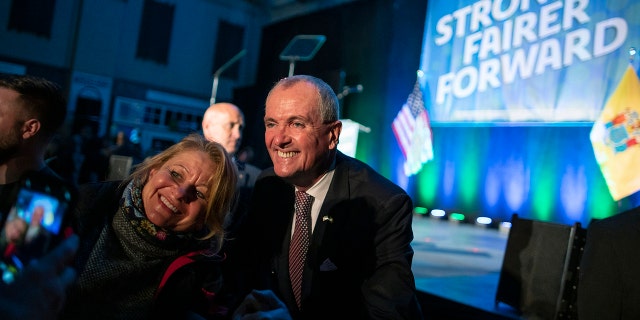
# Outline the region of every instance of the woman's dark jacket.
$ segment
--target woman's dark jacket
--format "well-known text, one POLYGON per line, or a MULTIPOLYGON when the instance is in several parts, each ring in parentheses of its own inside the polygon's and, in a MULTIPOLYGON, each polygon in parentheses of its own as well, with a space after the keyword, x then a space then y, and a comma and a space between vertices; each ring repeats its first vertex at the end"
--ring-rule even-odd
MULTIPOLYGON (((114 215, 120 213, 119 203, 125 188, 119 187, 120 181, 108 181, 80 185, 78 202, 75 212, 75 230, 80 238, 80 245, 75 262, 80 279, 90 263, 107 263, 111 260, 121 261, 114 266, 123 269, 121 278, 117 276, 120 269, 114 272, 108 268, 109 277, 105 280, 101 274, 89 277, 85 276, 83 283, 73 287, 60 319, 185 319, 189 313, 196 313, 207 319, 224 317, 225 308, 219 306, 215 293, 219 290, 221 285, 219 256, 202 255, 202 251, 183 248, 178 248, 175 255, 140 259, 136 254, 127 256, 118 241, 107 241, 102 250, 107 257, 103 261, 95 258, 94 248, 98 246, 105 233, 115 234, 113 225, 114 215), (136 270, 139 263, 143 269, 136 270)), ((115 239, 113 234, 110 239, 115 239)))

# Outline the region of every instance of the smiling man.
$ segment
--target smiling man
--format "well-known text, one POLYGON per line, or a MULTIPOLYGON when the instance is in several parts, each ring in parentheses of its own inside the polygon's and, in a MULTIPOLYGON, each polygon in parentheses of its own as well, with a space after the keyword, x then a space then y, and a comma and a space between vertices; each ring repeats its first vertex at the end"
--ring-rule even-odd
POLYGON ((422 312, 417 301, 414 278, 411 268, 413 253, 412 246, 412 201, 404 191, 364 163, 337 151, 342 124, 338 119, 338 99, 331 87, 317 77, 296 75, 281 80, 272 88, 267 98, 264 118, 266 147, 274 166, 265 170, 256 183, 249 214, 239 233, 237 251, 229 254, 239 275, 235 278, 245 281, 246 289, 272 289, 286 305, 294 319, 422 319, 422 312), (304 195, 306 200, 296 201, 297 194, 304 195), (309 206, 310 212, 302 213, 305 205, 309 206), (303 239, 301 244, 296 244, 298 238, 303 239))

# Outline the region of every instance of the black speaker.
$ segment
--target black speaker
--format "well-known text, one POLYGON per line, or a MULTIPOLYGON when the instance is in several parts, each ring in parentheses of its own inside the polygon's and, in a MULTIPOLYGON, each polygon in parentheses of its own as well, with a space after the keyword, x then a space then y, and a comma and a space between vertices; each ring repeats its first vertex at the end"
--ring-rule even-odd
POLYGON ((500 303, 504 303, 514 308, 526 319, 577 319, 577 310, 576 305, 579 263, 586 238, 586 230, 578 223, 567 225, 519 218, 515 213, 512 219, 495 298, 496 306, 500 303))

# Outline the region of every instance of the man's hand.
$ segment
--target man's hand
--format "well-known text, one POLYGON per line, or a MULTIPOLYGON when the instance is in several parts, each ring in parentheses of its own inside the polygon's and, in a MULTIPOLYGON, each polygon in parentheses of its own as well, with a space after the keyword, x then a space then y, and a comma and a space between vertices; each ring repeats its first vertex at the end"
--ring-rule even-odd
POLYGON ((77 275, 76 271, 70 266, 79 244, 79 238, 73 234, 52 251, 41 258, 32 260, 11 284, 0 283, 0 318, 9 320, 18 319, 24 320, 39 319, 57 319, 59 313, 64 305, 66 298, 66 291, 76 279, 77 275))
POLYGON ((264 320, 268 319, 275 320, 290 320, 292 319, 284 303, 270 290, 254 290, 248 294, 234 313, 232 319, 235 320, 264 320))

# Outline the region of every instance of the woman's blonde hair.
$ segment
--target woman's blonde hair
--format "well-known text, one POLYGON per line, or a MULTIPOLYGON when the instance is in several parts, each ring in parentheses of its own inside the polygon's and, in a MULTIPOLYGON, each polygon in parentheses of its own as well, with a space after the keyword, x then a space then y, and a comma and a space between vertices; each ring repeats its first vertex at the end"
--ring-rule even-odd
POLYGON ((207 154, 214 164, 213 174, 209 182, 207 202, 207 206, 205 214, 205 224, 210 231, 201 239, 203 240, 211 238, 215 236, 217 240, 218 250, 221 245, 224 238, 224 230, 223 225, 225 217, 230 212, 235 200, 235 193, 237 181, 237 169, 231 158, 219 143, 206 140, 201 134, 193 133, 156 155, 147 159, 136 167, 134 171, 123 184, 127 184, 134 179, 140 180, 143 187, 148 180, 150 171, 161 167, 172 158, 181 153, 188 150, 202 151, 207 154))

